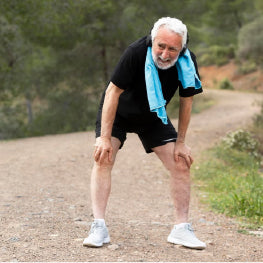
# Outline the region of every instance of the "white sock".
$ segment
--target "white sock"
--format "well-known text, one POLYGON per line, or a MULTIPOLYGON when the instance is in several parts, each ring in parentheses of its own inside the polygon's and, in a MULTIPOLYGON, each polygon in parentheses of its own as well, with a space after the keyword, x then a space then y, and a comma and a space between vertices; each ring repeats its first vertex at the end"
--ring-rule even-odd
POLYGON ((186 227, 184 226, 189 224, 187 223, 182 223, 175 225, 176 227, 176 229, 182 228, 186 227))
POLYGON ((105 226, 105 220, 103 219, 94 219, 94 221, 99 223, 101 225, 105 226))

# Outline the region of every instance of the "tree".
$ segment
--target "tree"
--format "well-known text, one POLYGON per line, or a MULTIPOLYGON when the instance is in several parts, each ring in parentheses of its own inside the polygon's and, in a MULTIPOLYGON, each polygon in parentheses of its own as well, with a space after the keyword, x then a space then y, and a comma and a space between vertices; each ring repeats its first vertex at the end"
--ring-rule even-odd
POLYGON ((237 36, 239 31, 243 25, 253 20, 256 13, 253 1, 241 0, 216 0, 212 1, 209 1, 207 5, 208 10, 203 16, 203 20, 205 25, 203 29, 207 31, 207 36, 206 41, 210 44, 224 45, 235 44, 237 43, 237 36))
POLYGON ((242 60, 247 60, 254 61, 259 65, 263 65, 263 48, 262 44, 263 40, 263 15, 252 22, 247 24, 241 28, 241 29, 238 36, 238 49, 237 53, 238 57, 242 60))
POLYGON ((245 0, 216 0, 212 2, 204 0, 124 0, 120 1, 110 0, 22 0, 1 0, 0 6, 0 137, 10 137, 39 135, 48 133, 65 132, 84 130, 94 125, 95 117, 100 94, 105 88, 112 72, 121 54, 127 46, 141 36, 149 34, 153 24, 159 17, 166 16, 177 17, 187 25, 190 37, 190 48, 195 52, 201 45, 206 53, 210 50, 222 51, 221 46, 236 44, 237 33, 243 25, 251 21, 253 16, 258 16, 255 6, 260 10, 261 0, 253 0, 252 3, 245 0), (208 49, 212 44, 217 46, 208 49))

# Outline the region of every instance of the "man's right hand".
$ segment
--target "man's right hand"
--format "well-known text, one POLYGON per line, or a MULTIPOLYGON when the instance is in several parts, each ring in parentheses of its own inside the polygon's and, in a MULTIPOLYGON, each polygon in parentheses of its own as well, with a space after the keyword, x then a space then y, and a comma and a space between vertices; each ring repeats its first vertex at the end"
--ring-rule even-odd
POLYGON ((94 160, 100 165, 105 164, 103 163, 108 164, 112 162, 113 147, 112 146, 111 139, 106 137, 98 137, 95 144, 94 155, 94 160))

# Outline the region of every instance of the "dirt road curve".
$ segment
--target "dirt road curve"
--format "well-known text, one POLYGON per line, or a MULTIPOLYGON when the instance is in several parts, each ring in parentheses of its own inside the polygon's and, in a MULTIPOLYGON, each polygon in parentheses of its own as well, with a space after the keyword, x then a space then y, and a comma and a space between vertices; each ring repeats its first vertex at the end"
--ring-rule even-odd
MULTIPOLYGON (((94 139, 94 134, 90 132, 18 140, 0 143, 0 230, 0 261, 185 261, 263 261, 263 242, 261 237, 238 233, 239 228, 234 220, 213 213, 197 201, 200 194, 193 186, 190 219, 196 231, 196 235, 208 245, 207 249, 202 251, 192 250, 166 243, 166 239, 173 225, 173 210, 168 189, 168 174, 153 154, 146 155, 136 136, 131 134, 118 157, 112 180, 112 193, 108 207, 107 220, 111 236, 111 244, 100 249, 86 248, 82 246, 83 237, 87 236, 90 222, 92 218, 90 205, 89 180, 92 163, 92 154, 94 139)), ((216 105, 200 114, 193 116, 187 141, 192 147, 195 156, 218 140, 227 131, 248 125, 250 119, 259 108, 253 103, 260 95, 227 91, 207 91, 204 95, 212 93, 219 100, 216 105)))

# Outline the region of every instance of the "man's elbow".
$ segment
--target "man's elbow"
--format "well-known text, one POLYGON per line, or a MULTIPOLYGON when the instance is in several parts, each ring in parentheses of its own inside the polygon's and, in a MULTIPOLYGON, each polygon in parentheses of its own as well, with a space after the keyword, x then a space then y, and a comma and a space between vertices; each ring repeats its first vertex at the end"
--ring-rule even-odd
POLYGON ((119 87, 114 84, 111 81, 106 91, 106 95, 109 96, 113 96, 118 98, 124 90, 119 88, 119 87))

